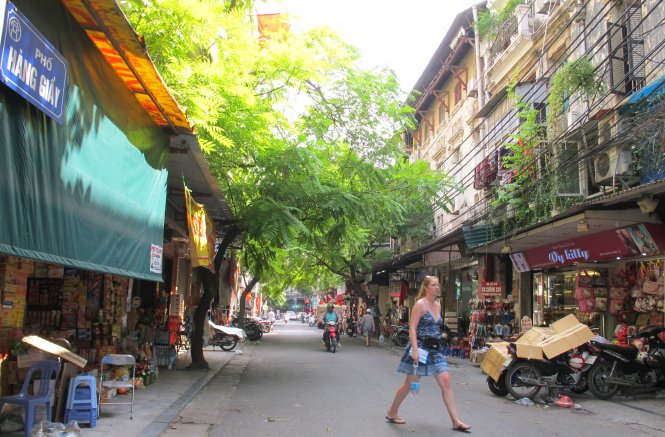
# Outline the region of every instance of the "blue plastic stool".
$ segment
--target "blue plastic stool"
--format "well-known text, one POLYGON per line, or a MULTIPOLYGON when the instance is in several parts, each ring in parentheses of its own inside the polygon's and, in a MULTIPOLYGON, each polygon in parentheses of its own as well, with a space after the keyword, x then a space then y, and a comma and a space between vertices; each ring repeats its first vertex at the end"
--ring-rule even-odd
POLYGON ((71 379, 68 393, 67 406, 65 412, 65 423, 74 420, 80 423, 89 423, 91 428, 95 428, 98 413, 97 404, 97 382, 95 376, 85 375, 79 375, 71 379))

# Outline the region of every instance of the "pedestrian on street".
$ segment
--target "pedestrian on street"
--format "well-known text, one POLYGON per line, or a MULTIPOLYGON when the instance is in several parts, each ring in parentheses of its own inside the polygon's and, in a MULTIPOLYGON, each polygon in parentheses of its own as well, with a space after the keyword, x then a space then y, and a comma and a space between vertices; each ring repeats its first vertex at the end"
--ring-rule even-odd
POLYGON ((365 340, 366 346, 370 347, 370 337, 374 327, 374 319, 369 308, 368 308, 362 318, 361 322, 363 329, 363 333, 365 340))
POLYGON ((395 397, 385 417, 387 421, 393 424, 406 424, 405 420, 400 417, 398 413, 399 407, 410 391, 412 382, 418 382, 421 376, 433 375, 441 389, 443 400, 451 420, 453 430, 463 432, 470 433, 471 426, 464 423, 459 418, 455 401, 448 367, 440 340, 440 328, 443 321, 441 315, 441 306, 435 299, 440 295, 439 279, 435 276, 426 276, 421 285, 411 315, 409 325, 409 345, 406 349, 397 370, 407 375, 404 381, 397 390, 395 397))

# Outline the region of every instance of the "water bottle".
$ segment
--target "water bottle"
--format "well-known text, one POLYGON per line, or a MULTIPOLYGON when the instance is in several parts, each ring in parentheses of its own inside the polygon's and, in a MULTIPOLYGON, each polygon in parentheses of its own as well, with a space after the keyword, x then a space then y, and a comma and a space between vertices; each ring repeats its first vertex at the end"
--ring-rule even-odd
MULTIPOLYGON (((420 387, 420 383, 418 381, 414 381, 410 383, 410 391, 411 395, 417 395, 419 391, 420 387)), ((413 365, 413 374, 416 375, 417 373, 418 366, 418 362, 414 362, 413 365)))

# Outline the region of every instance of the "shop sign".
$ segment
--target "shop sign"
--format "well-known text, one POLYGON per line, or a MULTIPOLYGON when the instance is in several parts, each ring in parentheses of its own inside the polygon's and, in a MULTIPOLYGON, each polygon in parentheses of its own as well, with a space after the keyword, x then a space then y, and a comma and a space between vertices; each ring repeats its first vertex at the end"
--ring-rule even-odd
POLYGON ((150 259, 150 271, 153 273, 162 274, 162 254, 163 250, 161 246, 156 245, 152 244, 151 246, 150 259))
POLYGON ((64 118, 64 93, 69 66, 67 61, 54 47, 28 20, 10 1, 6 3, 6 12, 3 16, 3 24, 1 37, 0 70, 4 82, 11 88, 61 125, 64 118))
MULTIPOLYGON (((524 260, 515 266, 519 272, 519 264, 528 266, 531 270, 545 268, 558 267, 580 263, 644 255, 653 255, 658 253, 660 248, 665 248, 665 231, 662 225, 652 224, 640 224, 623 228, 605 231, 524 251, 519 257, 524 260)), ((515 258, 511 257, 514 263, 515 258)))
POLYGON ((503 294, 503 284, 500 282, 491 282, 481 281, 479 286, 478 295, 480 299, 491 297, 502 296, 503 294))

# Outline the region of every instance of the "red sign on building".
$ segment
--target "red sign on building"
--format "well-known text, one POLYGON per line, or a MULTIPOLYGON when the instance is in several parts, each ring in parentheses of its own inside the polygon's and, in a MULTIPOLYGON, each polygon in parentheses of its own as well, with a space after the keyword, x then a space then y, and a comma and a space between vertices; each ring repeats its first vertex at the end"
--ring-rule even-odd
POLYGON ((500 282, 489 282, 483 281, 479 283, 478 298, 482 299, 490 297, 503 296, 503 284, 500 282))

